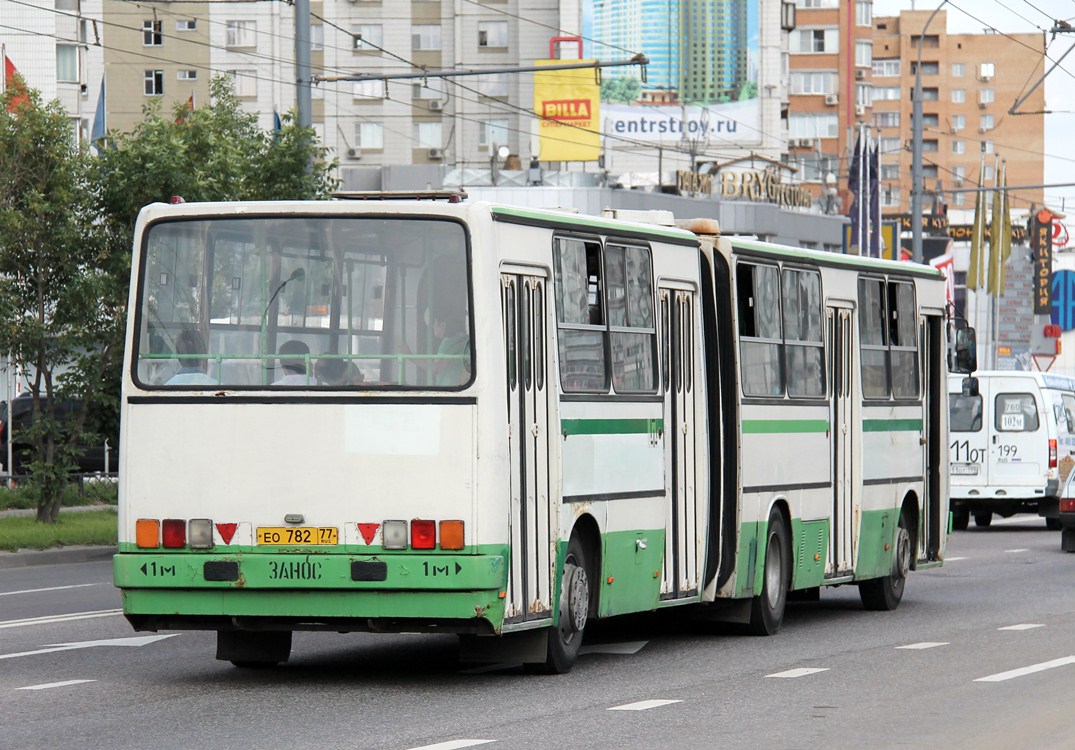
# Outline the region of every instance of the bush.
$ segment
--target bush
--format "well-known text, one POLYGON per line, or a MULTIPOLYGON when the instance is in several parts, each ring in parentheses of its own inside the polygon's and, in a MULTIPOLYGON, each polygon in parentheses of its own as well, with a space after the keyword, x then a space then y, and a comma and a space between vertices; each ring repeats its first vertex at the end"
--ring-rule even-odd
MULTIPOLYGON (((118 498, 118 487, 114 479, 106 476, 96 476, 89 475, 73 477, 73 481, 65 488, 61 503, 63 507, 102 505, 116 505, 118 498)), ((0 510, 17 509, 37 509, 39 500, 39 489, 29 483, 17 485, 11 488, 0 486, 0 510)))

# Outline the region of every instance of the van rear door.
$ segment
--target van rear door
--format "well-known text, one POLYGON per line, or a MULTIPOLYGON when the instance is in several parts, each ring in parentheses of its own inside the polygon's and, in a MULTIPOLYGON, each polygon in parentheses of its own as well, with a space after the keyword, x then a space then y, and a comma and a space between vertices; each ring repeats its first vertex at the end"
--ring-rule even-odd
POLYGON ((989 487, 1005 489, 1009 495, 1017 497, 1032 497, 1043 494, 1049 468, 1049 440, 1057 438, 1049 408, 1044 402, 1041 389, 1031 379, 993 378, 991 385, 990 399, 992 416, 987 427, 990 436, 988 469, 986 477, 989 487))

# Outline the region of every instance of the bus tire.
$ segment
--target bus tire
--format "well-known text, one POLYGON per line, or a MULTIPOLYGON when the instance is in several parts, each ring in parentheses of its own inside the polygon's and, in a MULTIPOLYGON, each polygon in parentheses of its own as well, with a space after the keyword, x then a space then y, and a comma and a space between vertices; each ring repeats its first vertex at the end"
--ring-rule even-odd
POLYGON ((974 519, 976 527, 985 528, 990 527, 993 515, 991 511, 974 512, 974 519))
POLYGON ((760 595, 752 598, 750 620, 746 629, 753 635, 775 635, 781 627, 787 601, 790 578, 790 562, 788 550, 788 530, 783 516, 775 506, 770 513, 767 526, 762 590, 760 595))
POLYGON ((592 598, 592 586, 588 559, 584 545, 577 534, 572 534, 565 557, 560 589, 558 623, 547 630, 546 662, 527 665, 528 671, 544 674, 564 674, 570 671, 576 662, 583 639, 586 624, 589 617, 592 598))
POLYGON ((859 584, 859 594, 863 605, 867 610, 878 611, 891 611, 897 608, 902 599, 913 554, 913 541, 910 529, 911 523, 907 513, 901 513, 896 538, 892 570, 890 574, 882 577, 865 581, 859 584))
POLYGON ((269 668, 288 660, 291 649, 292 631, 217 631, 217 660, 229 661, 235 666, 241 668, 269 668))
POLYGON ((970 511, 966 509, 953 510, 952 527, 953 531, 963 531, 968 530, 970 518, 970 511))
POLYGON ((1051 531, 1057 531, 1063 528, 1059 518, 1052 518, 1046 517, 1045 521, 1047 529, 1051 531))

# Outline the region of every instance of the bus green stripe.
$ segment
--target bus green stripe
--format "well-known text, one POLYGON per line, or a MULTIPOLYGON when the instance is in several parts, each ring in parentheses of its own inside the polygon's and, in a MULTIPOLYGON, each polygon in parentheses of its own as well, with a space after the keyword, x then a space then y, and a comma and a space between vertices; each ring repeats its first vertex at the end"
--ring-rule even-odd
POLYGON ((646 434, 656 433, 663 430, 663 419, 565 419, 560 421, 563 436, 576 435, 646 434))
POLYGON ((494 219, 499 217, 506 221, 512 218, 534 220, 576 229, 583 228, 595 230, 603 230, 610 233, 621 233, 626 230, 660 239, 670 240, 697 245, 698 241, 696 235, 689 231, 655 224, 650 226, 639 225, 638 223, 625 223, 621 221, 605 220, 596 217, 559 213, 502 206, 495 206, 490 209, 494 219))
POLYGON ((924 428, 922 419, 871 419, 867 420, 863 420, 863 432, 887 432, 920 431, 924 428))
POLYGON ((830 428, 829 420, 792 420, 772 419, 760 420, 742 420, 742 433, 747 434, 807 433, 827 432, 830 428))

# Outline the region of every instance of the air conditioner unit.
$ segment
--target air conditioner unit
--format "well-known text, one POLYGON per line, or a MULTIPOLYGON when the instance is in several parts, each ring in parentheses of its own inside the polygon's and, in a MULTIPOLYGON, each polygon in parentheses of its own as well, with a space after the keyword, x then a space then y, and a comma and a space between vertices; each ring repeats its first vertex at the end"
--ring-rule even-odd
POLYGON ((839 98, 837 94, 826 94, 824 100, 824 104, 832 106, 838 104, 839 98))
POLYGON ((866 71, 863 69, 857 69, 855 72, 855 76, 856 80, 864 80, 866 76, 866 71))
POLYGON ((983 82, 989 82, 992 80, 992 76, 987 75, 983 75, 979 77, 979 80, 983 82))
POLYGON ((863 116, 865 113, 865 106, 861 104, 855 105, 855 116, 863 116))
POLYGON ((982 126, 984 127, 979 127, 978 131, 981 135, 989 131, 989 128, 982 126))
POLYGON ((979 101, 978 105, 980 109, 984 109, 987 107, 987 103, 983 101, 979 101))
POLYGON ((444 107, 444 102, 440 100, 433 100, 429 102, 429 109, 432 111, 442 111, 444 107))
POLYGON ((428 148, 428 158, 436 160, 442 159, 444 154, 443 149, 439 148, 428 148))
POLYGON ((811 148, 815 145, 813 139, 803 138, 791 139, 789 142, 789 147, 794 148, 811 148))
POLYGON ((360 160, 362 157, 362 153, 361 149, 357 148, 347 148, 346 155, 348 159, 356 160, 360 160))

